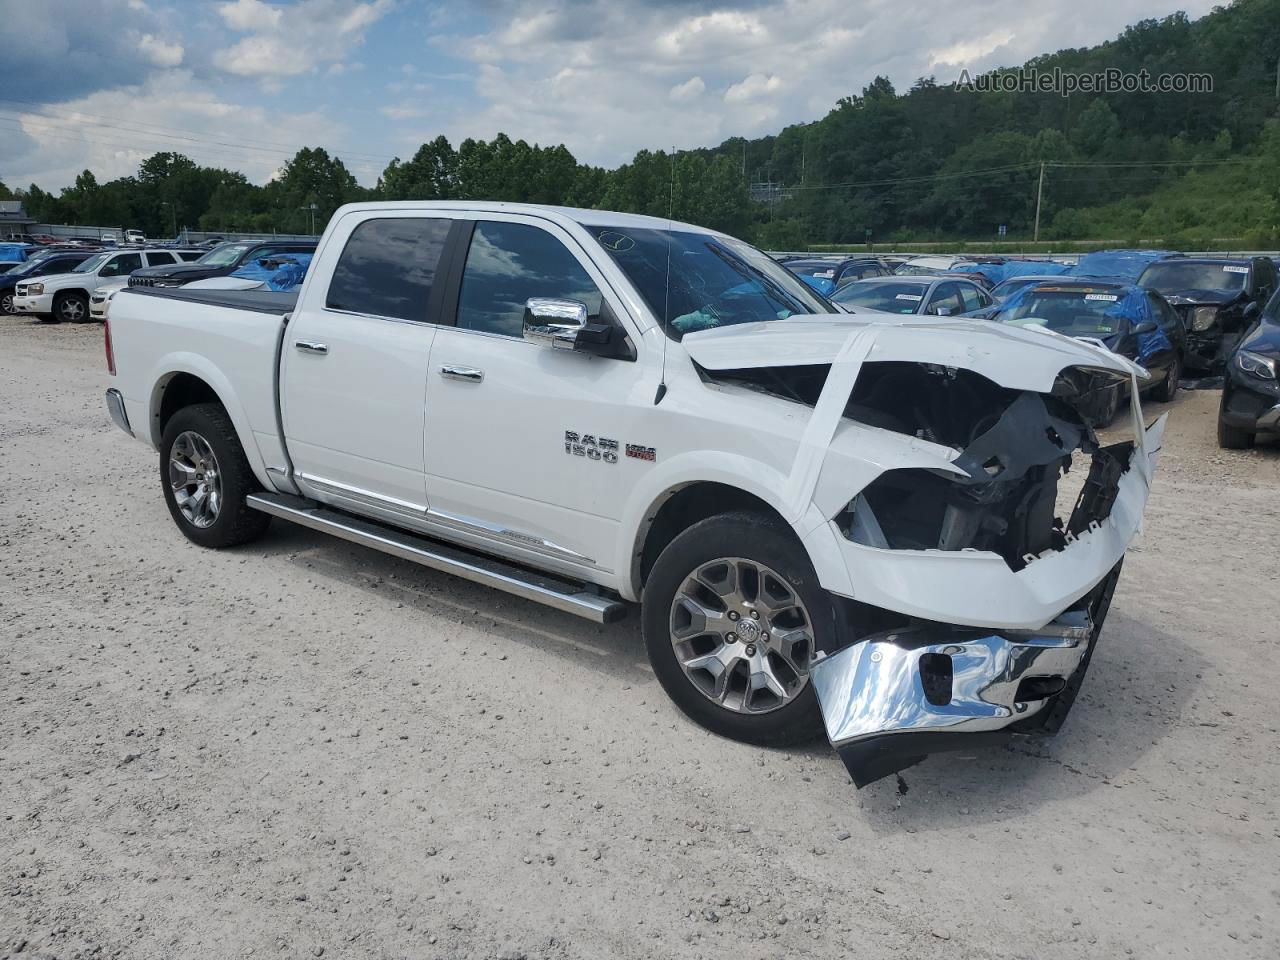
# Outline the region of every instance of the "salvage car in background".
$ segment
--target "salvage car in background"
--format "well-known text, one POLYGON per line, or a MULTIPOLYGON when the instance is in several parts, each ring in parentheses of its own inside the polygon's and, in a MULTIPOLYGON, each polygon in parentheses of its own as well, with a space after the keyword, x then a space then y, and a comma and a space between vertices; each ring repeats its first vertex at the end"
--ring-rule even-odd
POLYGON ((72 270, 91 256, 91 251, 61 251, 42 256, 35 256, 23 262, 12 266, 0 275, 0 315, 14 315, 19 312, 13 304, 17 283, 49 275, 65 273, 72 270))
POLYGON ((16 287, 13 303, 19 313, 49 316, 58 321, 83 322, 90 320, 90 298, 98 287, 116 277, 126 277, 132 272, 147 266, 165 265, 177 263, 182 252, 174 249, 151 249, 147 250, 113 251, 101 252, 89 257, 69 272, 19 282, 16 287))
POLYGON ((242 268, 263 257, 293 254, 313 254, 316 248, 316 241, 282 241, 240 241, 224 242, 203 253, 195 261, 161 268, 139 270, 131 276, 129 286, 178 287, 193 281, 232 275, 242 268))
POLYGON ((639 215, 519 204, 456 201, 355 204, 337 210, 297 293, 128 287, 116 296, 107 325, 108 409, 116 425, 159 450, 163 496, 180 533, 201 547, 225 547, 261 537, 274 516, 604 623, 639 603, 644 641, 657 679, 681 710, 714 732, 757 744, 801 743, 823 728, 859 786, 941 751, 1031 732, 1055 733, 1076 697, 1150 489, 1165 420, 1147 429, 1132 405, 1133 440, 1104 446, 1077 405, 1102 382, 1136 382, 1140 368, 1102 346, 1003 325, 942 317, 847 316, 758 249, 715 231, 639 215))
POLYGON ((940 316, 957 316, 988 307, 992 302, 990 295, 975 281, 960 276, 950 277, 924 276, 896 276, 856 281, 831 294, 831 300, 850 312, 857 313, 869 310, 900 314, 922 314, 940 316))
MULTIPOLYGON (((1176 394, 1185 360, 1186 332, 1180 317, 1157 292, 1133 284, 1084 278, 1056 277, 1047 282, 1027 287, 1004 302, 991 318, 994 322, 1026 328, 1041 329, 1062 335, 1092 341, 1142 367, 1150 376, 1139 384, 1159 402, 1170 402, 1176 394)), ((1114 420, 1130 384, 1107 384, 1086 404, 1097 425, 1106 426, 1114 420)))
POLYGON ((1223 391, 1220 404, 1217 433, 1219 446, 1230 449, 1242 449, 1252 446, 1258 437, 1275 437, 1280 435, 1280 297, 1275 297, 1270 302, 1262 318, 1241 340, 1226 362, 1223 391))
POLYGON ((830 296, 832 292, 849 283, 860 279, 890 275, 892 271, 875 258, 862 257, 841 259, 788 259, 782 262, 789 270, 824 296, 830 296))
POLYGON ((1161 293, 1183 318, 1188 330, 1188 366, 1199 371, 1220 372, 1244 331, 1254 322, 1277 287, 1277 271, 1274 263, 1267 257, 1246 258, 1181 258, 1156 262, 1145 269, 1137 282, 1161 293))

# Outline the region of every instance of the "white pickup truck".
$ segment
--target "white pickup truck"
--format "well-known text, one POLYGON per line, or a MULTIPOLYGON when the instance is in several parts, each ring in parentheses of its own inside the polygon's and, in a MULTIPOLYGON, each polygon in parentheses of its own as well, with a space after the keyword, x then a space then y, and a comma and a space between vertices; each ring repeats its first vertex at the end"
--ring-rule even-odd
POLYGON ((756 248, 703 228, 626 214, 499 203, 409 202, 347 205, 332 218, 301 290, 289 294, 131 287, 116 296, 107 325, 108 408, 118 427, 157 448, 164 496, 177 527, 199 546, 228 547, 261 537, 274 516, 605 623, 639 603, 645 644, 656 676, 679 708, 712 731, 757 744, 789 744, 826 732, 859 787, 939 751, 1022 734, 1056 732, 1075 698, 1098 636, 1127 546, 1140 527, 1164 424, 1144 428, 1137 400, 1131 404, 1132 440, 1103 446, 1078 404, 1091 391, 1145 372, 1104 349, 1048 333, 961 319, 845 315, 756 248))

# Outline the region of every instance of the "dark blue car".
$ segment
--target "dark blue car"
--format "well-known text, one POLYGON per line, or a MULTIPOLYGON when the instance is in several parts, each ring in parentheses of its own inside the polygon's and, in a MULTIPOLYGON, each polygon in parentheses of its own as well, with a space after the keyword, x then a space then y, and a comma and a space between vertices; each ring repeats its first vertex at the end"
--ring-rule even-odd
MULTIPOLYGON (((1024 288, 1007 299, 990 319, 995 322, 1047 329, 1064 335, 1099 342, 1108 349, 1141 365, 1152 375, 1140 387, 1160 403, 1173 400, 1184 365, 1187 332, 1180 317, 1160 294, 1127 281, 1061 277, 1024 288)), ((1112 422, 1128 389, 1118 384, 1090 402, 1090 412, 1098 426, 1112 422)))

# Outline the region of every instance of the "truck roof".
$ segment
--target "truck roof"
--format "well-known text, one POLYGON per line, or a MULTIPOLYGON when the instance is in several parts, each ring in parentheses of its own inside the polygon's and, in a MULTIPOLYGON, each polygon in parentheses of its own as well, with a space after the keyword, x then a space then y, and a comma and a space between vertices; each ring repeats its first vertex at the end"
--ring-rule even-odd
POLYGON ((385 201, 348 204, 339 209, 335 216, 348 212, 379 212, 391 210, 450 210, 455 211, 534 214, 558 221, 588 226, 627 227, 664 230, 670 229, 691 232, 714 234, 719 232, 702 227, 665 218, 603 210, 536 204, 494 201, 447 200, 443 201, 385 201))

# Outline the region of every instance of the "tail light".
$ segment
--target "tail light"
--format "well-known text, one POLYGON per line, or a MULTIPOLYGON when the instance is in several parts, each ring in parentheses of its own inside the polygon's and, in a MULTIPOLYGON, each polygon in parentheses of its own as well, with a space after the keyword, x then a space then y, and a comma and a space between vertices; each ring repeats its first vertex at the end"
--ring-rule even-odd
POLYGON ((107 318, 104 322, 104 340, 105 354, 108 372, 112 376, 116 375, 116 368, 110 329, 110 322, 107 318))

